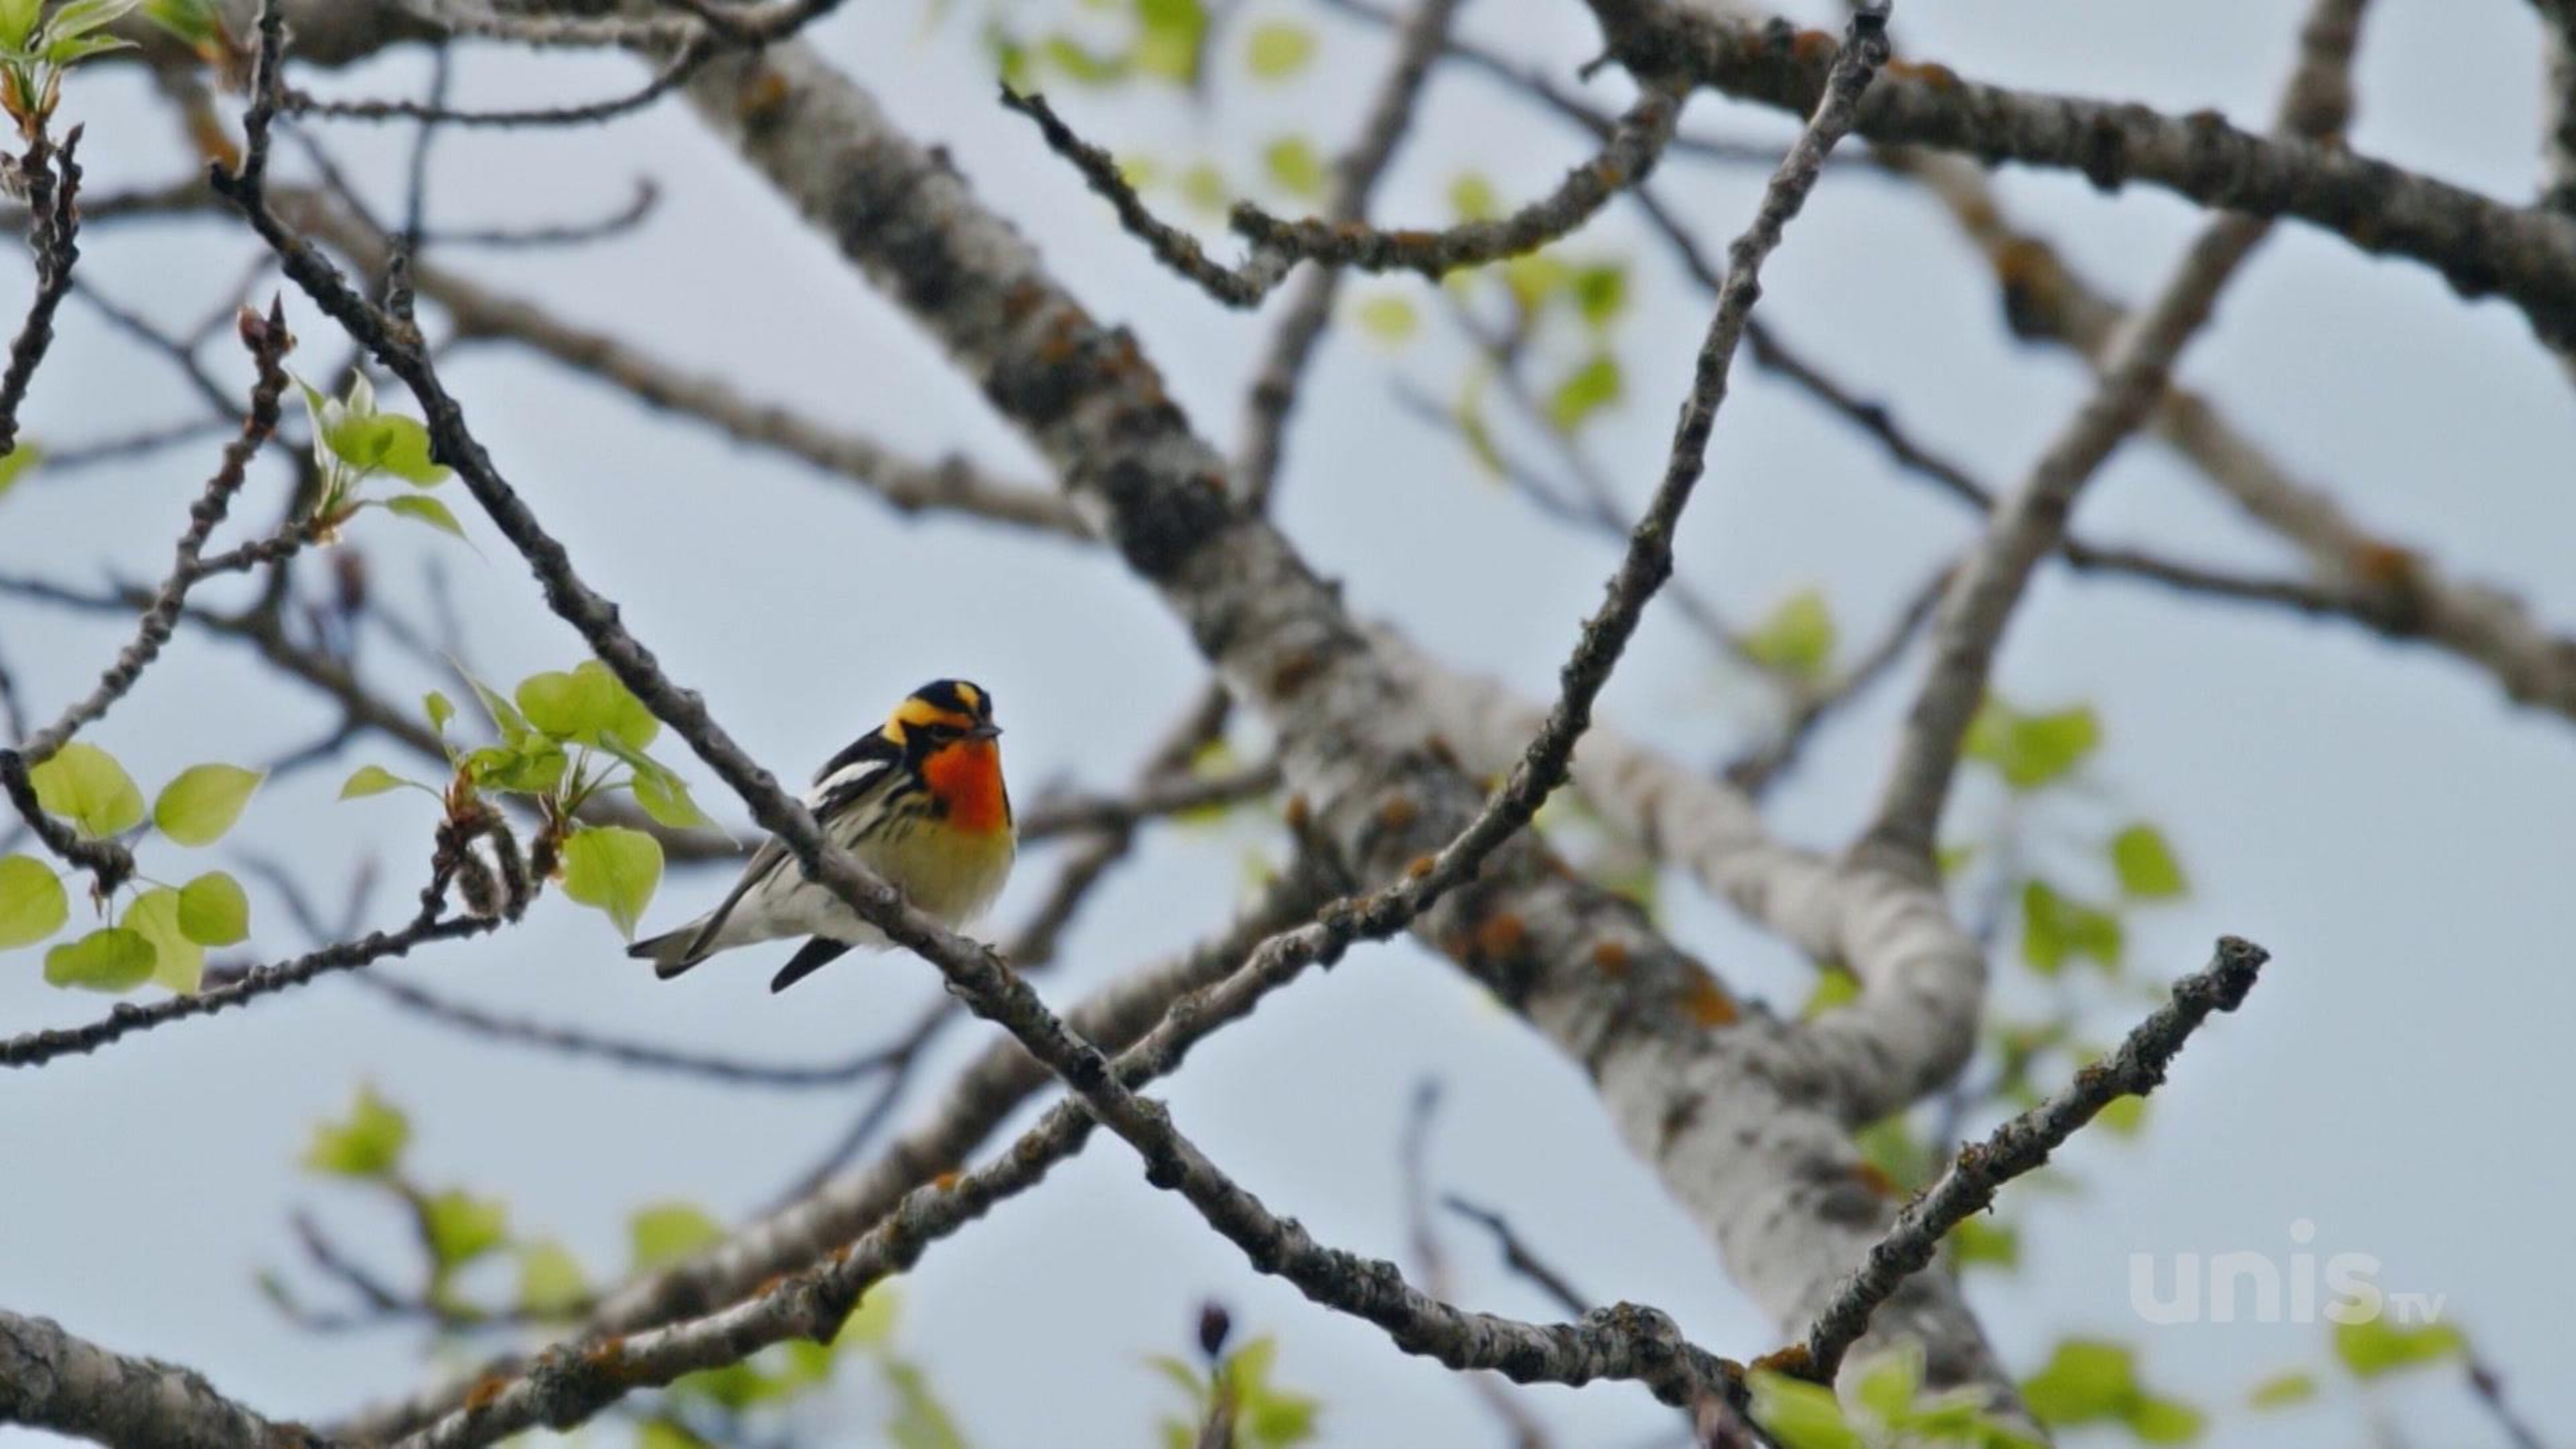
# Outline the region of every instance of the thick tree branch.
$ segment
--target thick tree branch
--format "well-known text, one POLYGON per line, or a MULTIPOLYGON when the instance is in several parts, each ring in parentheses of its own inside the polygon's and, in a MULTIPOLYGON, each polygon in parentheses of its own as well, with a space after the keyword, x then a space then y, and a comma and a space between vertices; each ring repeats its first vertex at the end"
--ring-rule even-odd
POLYGON ((302 1425, 267 1419, 221 1393, 198 1373, 163 1361, 119 1354, 72 1335, 51 1319, 0 1311, 0 1423, 14 1423, 114 1445, 186 1445, 196 1449, 325 1449, 329 1442, 302 1425))
MULTIPOLYGON (((2176 119, 2142 107, 2029 93, 1968 81, 1942 65, 1910 64, 1896 68, 1865 105, 1856 130, 1874 142, 1929 146, 1986 160, 2079 171, 2104 189, 2136 181, 2167 188, 2204 205, 2261 217, 2292 216, 2334 232, 2368 253, 2406 256, 2434 267, 2464 296, 2502 295, 2519 307, 2542 338, 2556 345, 2576 344, 2576 219, 2515 206, 2320 141, 2253 136, 2208 111, 2176 119)), ((1821 87, 1830 50, 1823 36, 1664 0, 1589 0, 1611 51, 1640 78, 1684 78, 1734 96, 1794 111, 1811 107, 1821 87)))

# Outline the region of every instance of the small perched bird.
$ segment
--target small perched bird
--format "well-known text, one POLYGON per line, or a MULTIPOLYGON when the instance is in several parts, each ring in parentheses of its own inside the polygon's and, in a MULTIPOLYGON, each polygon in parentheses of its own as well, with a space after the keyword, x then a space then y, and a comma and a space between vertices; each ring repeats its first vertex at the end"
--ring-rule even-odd
MULTIPOLYGON (((977 916, 1001 890, 1015 857, 1014 822, 1001 768, 990 694, 970 682, 938 680, 909 695, 879 727, 836 755, 820 771, 804 800, 828 836, 901 891, 912 905, 953 928, 977 916)), ((883 948, 887 939, 825 887, 806 880, 783 843, 773 837, 759 848, 734 886, 714 910, 674 931, 634 943, 628 954, 655 962, 657 978, 670 979, 721 950, 787 937, 811 936, 774 978, 771 989, 778 992, 855 947, 883 948)))

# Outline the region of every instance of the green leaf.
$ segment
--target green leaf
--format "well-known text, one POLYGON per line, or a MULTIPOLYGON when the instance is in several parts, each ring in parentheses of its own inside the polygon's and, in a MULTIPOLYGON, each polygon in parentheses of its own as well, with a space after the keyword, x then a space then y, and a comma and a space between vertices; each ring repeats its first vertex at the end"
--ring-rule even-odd
POLYGON ((1507 288, 1524 313, 1536 313, 1553 298, 1574 284, 1575 269, 1553 252, 1538 252, 1513 258, 1505 265, 1503 274, 1507 288))
POLYGON ((424 697, 424 710, 434 733, 443 736, 456 711, 456 707, 447 695, 441 691, 431 690, 424 697))
POLYGON ((1915 1136, 1903 1112, 1889 1114, 1854 1135, 1854 1142, 1864 1159, 1900 1189, 1911 1191, 1923 1186, 1931 1176, 1932 1160, 1930 1152, 1915 1136))
POLYGON ((2196 1441, 2206 1430, 2206 1418, 2197 1408, 2177 1400, 2144 1396, 2127 1412, 2126 1421, 2131 1431, 2142 1443, 2159 1445, 2182 1444, 2196 1441))
POLYGON ((1946 1238, 1954 1270, 1980 1264, 2008 1268, 2018 1266, 2020 1244, 2017 1228, 2010 1224, 1996 1222, 1984 1216, 1972 1216, 1961 1221, 1946 1238))
POLYGON ((1861 993, 1857 977, 1843 967, 1833 966, 1820 970, 1809 996, 1801 1011, 1801 1019, 1811 1021, 1858 999, 1861 993))
POLYGON ((49 985, 118 993, 130 990, 152 977, 158 956, 148 938, 128 928, 100 928, 72 942, 50 948, 46 957, 44 975, 49 985))
POLYGON ((587 827, 568 837, 563 848, 565 894, 576 902, 605 911, 623 934, 630 939, 657 887, 663 867, 663 852, 658 842, 646 833, 626 827, 587 827))
POLYGON ((59 877, 49 865, 28 855, 11 855, 0 859, 0 949, 26 946, 46 939, 65 924, 68 917, 68 897, 59 877))
POLYGON ((42 460, 43 450, 31 441, 21 440, 13 450, 0 457, 0 496, 4 496, 30 468, 42 460))
POLYGON ((1256 25, 1249 34, 1246 45, 1247 62, 1253 76, 1266 80, 1278 80, 1293 75, 1311 62, 1318 48, 1314 33, 1306 26, 1284 21, 1272 21, 1256 25))
POLYGON ((2101 1340, 2067 1339, 2057 1345, 2048 1364, 2023 1384, 2025 1403, 2038 1418, 2054 1427, 2125 1419, 2142 1394, 2135 1376, 2134 1352, 2125 1345, 2101 1340))
POLYGON ((1550 422, 1561 431, 1573 432, 1593 414, 1617 401, 1624 390, 1619 361, 1604 352, 1592 356, 1558 383, 1548 399, 1547 412, 1550 422))
POLYGON ((2178 862, 2161 833, 2143 821, 2123 829, 2110 841, 2110 854, 2122 891, 2138 899, 2166 899, 2186 894, 2188 885, 2178 862))
POLYGON ((119 923, 147 939, 156 955, 151 980, 178 994, 193 994, 201 982, 204 960, 204 945, 190 939, 182 927, 181 891, 159 886, 141 893, 128 906, 119 923))
POLYGON ((479 679, 463 671, 460 666, 458 672, 466 681, 491 718, 504 743, 514 745, 526 738, 532 731, 527 719, 504 697, 479 679))
POLYGON ((85 836, 95 839, 117 835, 143 821, 145 810, 142 793, 124 769, 106 750, 77 740, 63 745, 55 755, 28 772, 40 805, 50 813, 66 818, 85 836))
POLYGON ((1263 158, 1266 171, 1275 184, 1294 196, 1310 199, 1320 196, 1324 188, 1325 165, 1312 145, 1305 137, 1292 135, 1275 139, 1264 149, 1263 158))
POLYGON ((1193 208, 1205 214, 1221 215, 1227 211, 1233 198, 1231 191, 1222 174, 1211 164, 1200 162, 1186 168, 1180 178, 1179 189, 1184 201, 1193 208))
POLYGON ((2093 1119, 2094 1123, 2119 1136, 2135 1138, 2143 1129, 2147 1098, 2134 1094, 2125 1094, 2109 1101, 2093 1119))
POLYGON ((1910 1411, 1921 1388, 1924 1360, 1920 1344, 1908 1343, 1876 1355, 1857 1368, 1858 1379, 1853 1392, 1857 1401, 1885 1424, 1892 1424, 1910 1411))
POLYGON ((407 1116, 380 1098, 371 1086, 361 1085, 345 1121, 317 1124, 301 1165, 312 1171, 353 1178, 382 1177, 398 1164, 409 1137, 407 1116))
POLYGON ((1133 53, 1137 66, 1147 73, 1185 84, 1195 83, 1209 20, 1201 0, 1135 0, 1140 30, 1133 53))
POLYGON ((419 494, 409 494, 383 499, 383 505, 389 512, 418 521, 461 540, 467 537, 459 521, 444 503, 435 498, 419 494))
POLYGON ((2308 1402, 2317 1396, 2318 1386, 2315 1376, 2305 1371, 2291 1370, 2268 1378, 2255 1386, 2248 1395, 2249 1407, 2265 1411, 2277 1410, 2308 1402))
POLYGON ((1866 1449, 1866 1440, 1846 1420, 1840 1404, 1830 1389, 1769 1371, 1755 1370, 1747 1376, 1752 1392, 1751 1415, 1786 1449, 1866 1449))
POLYGON ((1801 681, 1821 681, 1833 656, 1838 634, 1828 603, 1819 589, 1809 588, 1796 592, 1774 607, 1743 639, 1743 647, 1755 661, 1801 681))
POLYGON ((1401 296, 1381 295, 1366 300, 1357 307, 1355 314, 1360 327, 1372 337, 1387 344, 1400 344, 1410 339, 1418 329, 1418 315, 1412 303, 1401 296))
POLYGON ((640 1425, 636 1442, 637 1449, 712 1449, 707 1441, 683 1425, 670 1419, 657 1418, 640 1425))
POLYGON ((192 48, 202 48, 218 40, 222 33, 221 15, 215 0, 147 0, 145 11, 149 18, 192 48))
POLYGON ((2333 1348, 2340 1363, 2356 1377, 2368 1381, 2396 1371, 2457 1358, 2466 1353, 2466 1338, 2454 1325, 2437 1323, 2405 1327, 2382 1315, 2357 1323, 2337 1323, 2333 1331, 2333 1348))
POLYGON ((1107 85, 1125 78, 1131 68, 1124 57, 1098 55, 1068 35, 1056 34, 1043 38, 1038 51, 1053 67, 1075 82, 1088 85, 1107 85))
POLYGON ((518 705, 529 725, 552 738, 598 745, 610 734, 637 751, 648 747, 659 732, 659 721, 605 665, 593 659, 568 672, 549 671, 530 676, 515 690, 518 705))
POLYGON ((507 1239, 507 1207, 499 1200, 478 1198, 463 1189, 448 1189, 426 1199, 420 1206, 422 1228, 436 1266, 441 1272, 458 1267, 500 1247, 507 1239))
POLYGON ((468 773, 476 784, 492 789, 535 795, 551 795, 562 781, 570 766, 569 756, 562 746, 532 733, 518 747, 492 746, 471 752, 464 761, 468 773))
POLYGON ((713 823, 695 803, 684 782, 666 770, 657 769, 651 772, 637 771, 633 783, 636 801, 649 817, 662 825, 675 829, 686 829, 709 825, 713 823))
POLYGON ((1145 1362, 1181 1390, 1200 1413, 1204 1414, 1211 1390, 1208 1381, 1194 1365, 1170 1354, 1147 1355, 1145 1362))
POLYGON ((2056 975, 2073 955, 2089 956, 2108 970, 2117 970, 2123 954, 2125 939, 2121 921, 2108 911, 2065 895, 2035 876, 2025 883, 2022 898, 2023 931, 2022 950, 2025 961, 2043 974, 2056 975))
POLYGON ((1500 214, 1502 209, 1499 194, 1489 179, 1478 172, 1461 172, 1453 180, 1447 193, 1451 209, 1459 221, 1479 221, 1492 219, 1500 214))
POLYGON ((1572 283, 1572 292, 1579 314, 1588 325, 1597 330, 1607 327, 1625 307, 1627 268, 1623 261, 1581 266, 1575 272, 1572 283))
POLYGON ((897 1449, 967 1449, 967 1443, 953 1418, 934 1394, 922 1372, 911 1364, 889 1358, 881 1361, 882 1369, 897 1401, 897 1412, 887 1425, 886 1434, 897 1449))
POLYGON ((559 1243, 549 1239, 521 1246, 517 1306, 522 1313, 541 1318, 559 1318, 573 1315, 585 1308, 590 1296, 590 1287, 579 1261, 559 1243))
POLYGON ((342 800, 356 799, 383 793, 409 785, 419 788, 427 788, 376 765, 367 765, 359 768, 345 781, 337 797, 342 800))
POLYGON ((206 764, 190 767, 165 786, 153 806, 153 819, 162 834, 181 846, 200 847, 213 843, 229 830, 265 777, 263 773, 224 764, 206 764))
POLYGON ((685 1202, 667 1202, 645 1206, 632 1214, 628 1226, 634 1272, 642 1272, 676 1263, 723 1238, 722 1226, 700 1209, 685 1202))
POLYGON ((901 1296, 892 1281, 881 1281, 866 1290, 859 1304, 844 1321, 832 1344, 835 1349, 879 1347, 891 1341, 899 1313, 901 1296))
POLYGON ((372 413, 362 416, 350 414, 325 431, 324 442, 333 454, 362 473, 385 473, 415 487, 435 487, 451 476, 451 470, 433 461, 430 436, 422 422, 396 414, 372 413))
POLYGON ((1996 768, 2009 788, 2023 792, 2039 789, 2067 775, 2097 748, 2102 738, 2098 718, 2089 705, 2036 715, 2022 715, 1999 700, 1990 698, 1975 717, 1964 743, 1964 754, 1996 768))
POLYGON ((240 942, 248 936, 248 902, 241 885, 227 872, 215 871, 198 876, 178 891, 176 924, 188 939, 202 946, 225 946, 240 942))
POLYGON ((1316 1433, 1315 1423, 1320 1407, 1319 1401, 1311 1397, 1271 1390, 1244 1404, 1239 1414, 1239 1425, 1245 1437, 1258 1449, 1286 1449, 1314 1438, 1316 1433))

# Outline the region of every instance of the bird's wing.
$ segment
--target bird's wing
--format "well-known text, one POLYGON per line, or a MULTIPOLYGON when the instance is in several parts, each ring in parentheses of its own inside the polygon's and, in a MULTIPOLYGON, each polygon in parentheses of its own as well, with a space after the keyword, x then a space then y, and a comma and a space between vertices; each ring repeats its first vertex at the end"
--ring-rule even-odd
MULTIPOLYGON (((866 750, 868 741, 880 738, 871 735, 827 764, 806 793, 804 803, 825 825, 828 835, 834 818, 884 784, 897 758, 893 753, 866 750)), ((697 959, 743 899, 780 870, 795 869, 790 851, 774 836, 763 842, 725 898, 704 918, 689 943, 683 959, 697 959)))

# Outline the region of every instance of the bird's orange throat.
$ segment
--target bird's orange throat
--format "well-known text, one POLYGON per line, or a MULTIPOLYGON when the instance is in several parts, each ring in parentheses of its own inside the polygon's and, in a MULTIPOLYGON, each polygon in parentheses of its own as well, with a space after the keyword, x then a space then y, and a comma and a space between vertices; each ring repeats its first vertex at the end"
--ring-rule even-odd
POLYGON ((947 823, 954 829, 981 834, 1009 828, 1010 811, 997 748, 989 739, 962 740, 938 751, 922 763, 923 775, 935 797, 944 807, 947 823))

